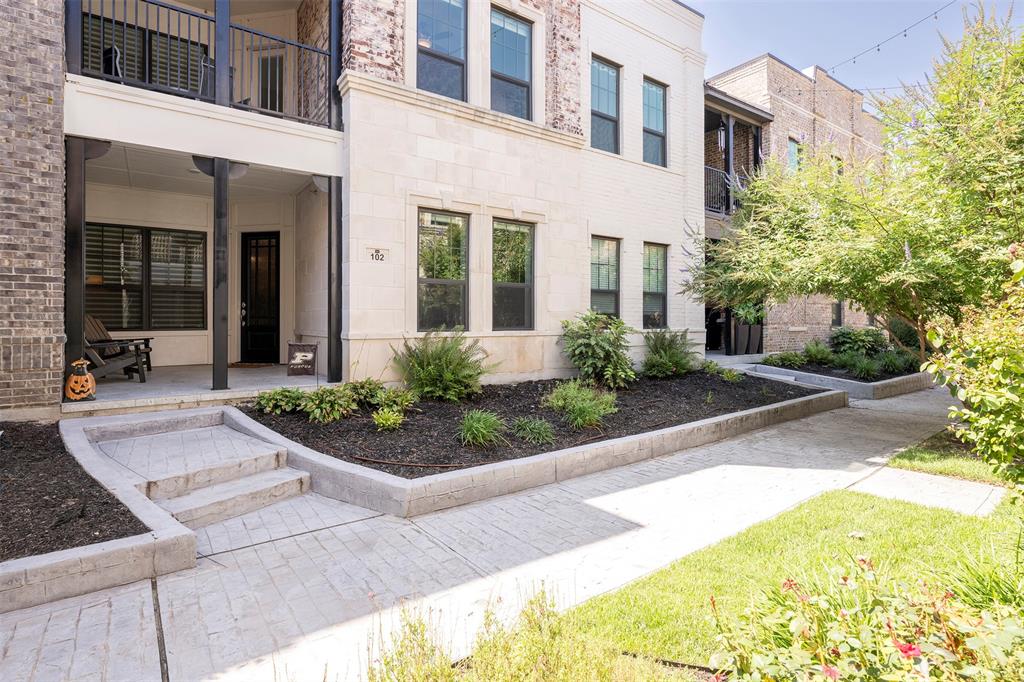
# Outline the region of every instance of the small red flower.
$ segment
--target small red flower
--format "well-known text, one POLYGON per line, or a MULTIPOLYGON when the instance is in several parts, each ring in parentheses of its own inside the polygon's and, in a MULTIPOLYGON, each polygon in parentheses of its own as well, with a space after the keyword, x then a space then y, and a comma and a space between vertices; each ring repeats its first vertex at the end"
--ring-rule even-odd
POLYGON ((826 677, 832 680, 838 680, 840 675, 839 670, 835 667, 825 664, 822 667, 822 674, 826 677))
POLYGON ((783 591, 787 591, 796 590, 799 584, 792 578, 787 578, 782 584, 783 591))
POLYGON ((896 642, 896 646, 900 653, 905 658, 915 658, 921 656, 921 651, 919 647, 912 643, 904 643, 896 642))
POLYGON ((837 658, 841 655, 841 653, 839 649, 835 647, 834 647, 829 650, 830 655, 837 658))

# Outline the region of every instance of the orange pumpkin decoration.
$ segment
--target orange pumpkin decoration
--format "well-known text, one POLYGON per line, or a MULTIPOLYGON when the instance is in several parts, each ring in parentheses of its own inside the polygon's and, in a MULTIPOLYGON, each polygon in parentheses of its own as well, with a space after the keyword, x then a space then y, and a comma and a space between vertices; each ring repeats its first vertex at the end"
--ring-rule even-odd
POLYGON ((67 400, 72 401, 91 400, 95 399, 96 382, 93 376, 88 370, 88 361, 81 358, 71 363, 73 369, 66 381, 64 394, 67 400))

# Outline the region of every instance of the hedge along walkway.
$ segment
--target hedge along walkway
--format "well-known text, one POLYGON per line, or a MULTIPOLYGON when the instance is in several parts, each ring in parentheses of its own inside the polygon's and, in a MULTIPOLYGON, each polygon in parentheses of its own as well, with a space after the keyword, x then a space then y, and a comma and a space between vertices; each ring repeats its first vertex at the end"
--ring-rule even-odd
MULTIPOLYGON (((489 604, 503 615, 513 613, 542 583, 563 608, 616 588, 825 491, 850 486, 882 467, 886 455, 942 429, 949 393, 933 390, 813 416, 681 453, 408 520, 385 516, 359 517, 317 529, 308 528, 200 558, 197 568, 144 582, 0 616, 0 680, 82 679, 91 675, 112 680, 160 680, 163 662, 167 679, 324 679, 356 679, 366 670, 369 640, 396 627, 402 605, 427 614, 457 655, 465 652, 489 604)), ((263 517, 279 512, 268 506, 263 517)))

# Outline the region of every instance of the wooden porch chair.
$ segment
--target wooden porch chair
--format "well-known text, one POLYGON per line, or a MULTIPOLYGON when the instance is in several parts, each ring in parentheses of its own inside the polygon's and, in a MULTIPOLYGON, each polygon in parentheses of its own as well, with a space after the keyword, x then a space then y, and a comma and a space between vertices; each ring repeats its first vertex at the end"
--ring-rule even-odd
POLYGON ((86 356, 94 366, 93 375, 98 378, 120 370, 130 377, 137 372, 141 382, 145 382, 145 371, 152 371, 152 349, 150 343, 153 337, 145 337, 129 339, 113 339, 102 322, 93 316, 86 314, 85 319, 86 356))

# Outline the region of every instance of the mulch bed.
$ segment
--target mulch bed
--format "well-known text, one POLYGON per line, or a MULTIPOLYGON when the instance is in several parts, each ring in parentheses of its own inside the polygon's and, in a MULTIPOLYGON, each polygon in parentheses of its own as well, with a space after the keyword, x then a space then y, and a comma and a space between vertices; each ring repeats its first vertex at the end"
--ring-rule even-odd
POLYGON ((9 422, 0 424, 3 433, 0 439, 0 561, 40 554, 146 533, 149 529, 118 500, 91 477, 65 449, 56 424, 9 422))
POLYGON ((916 369, 908 372, 893 374, 882 372, 875 378, 870 380, 863 380, 856 377, 848 370, 826 365, 806 364, 799 367, 792 368, 786 367, 779 369, 793 369, 798 371, 822 375, 842 379, 856 381, 863 383, 871 383, 909 375, 917 373, 916 369))
POLYGON ((618 391, 617 412, 606 417, 601 429, 574 430, 563 424, 559 414, 541 405, 543 398, 559 383, 554 380, 534 381, 508 385, 488 385, 476 399, 463 403, 422 402, 409 411, 399 431, 379 432, 366 412, 327 425, 310 424, 304 414, 267 415, 250 406, 242 408, 249 416, 277 432, 308 447, 340 459, 407 478, 413 478, 517 458, 672 426, 813 394, 819 391, 745 375, 740 382, 729 382, 716 375, 696 371, 679 378, 660 380, 641 379, 628 390, 618 391), (492 410, 510 424, 519 416, 544 417, 554 426, 555 444, 536 447, 508 433, 507 443, 492 449, 462 446, 457 437, 463 414, 470 409, 492 410), (394 462, 439 466, 414 466, 366 461, 362 458, 394 462))

